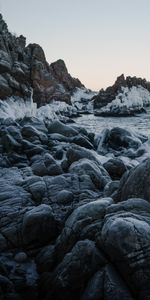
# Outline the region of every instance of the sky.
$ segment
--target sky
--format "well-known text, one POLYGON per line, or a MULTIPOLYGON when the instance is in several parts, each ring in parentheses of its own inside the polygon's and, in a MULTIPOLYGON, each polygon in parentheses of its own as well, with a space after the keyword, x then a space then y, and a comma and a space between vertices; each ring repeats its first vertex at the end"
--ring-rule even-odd
POLYGON ((41 45, 45 52, 46 58, 49 63, 53 62, 60 58, 64 60, 69 72, 73 77, 77 77, 88 88, 94 90, 98 90, 113 84, 117 77, 123 73, 127 76, 136 76, 144 78, 150 81, 150 0, 0 0, 0 11, 3 15, 4 20, 7 22, 9 30, 18 35, 23 34, 27 39, 27 43, 37 43, 41 45))

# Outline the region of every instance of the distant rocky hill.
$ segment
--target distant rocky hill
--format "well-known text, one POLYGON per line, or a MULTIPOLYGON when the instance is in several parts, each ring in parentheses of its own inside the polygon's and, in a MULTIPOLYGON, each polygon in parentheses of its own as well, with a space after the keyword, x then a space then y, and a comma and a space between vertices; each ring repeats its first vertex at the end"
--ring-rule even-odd
POLYGON ((33 99, 39 106, 43 104, 49 103, 51 99, 60 100, 70 103, 71 94, 76 87, 83 87, 82 83, 77 79, 73 78, 69 73, 63 60, 59 60, 49 65, 46 60, 44 52, 42 48, 37 44, 30 44, 26 47, 26 38, 22 35, 16 38, 16 35, 9 32, 6 22, 3 19, 2 15, 0 13, 0 99, 4 99, 11 96, 19 96, 25 98, 29 96, 31 92, 31 88, 33 88, 33 99))
POLYGON ((112 101, 113 101, 118 94, 120 92, 121 92, 122 87, 126 87, 131 88, 134 86, 141 86, 146 89, 150 92, 150 82, 147 82, 146 79, 138 78, 134 76, 135 77, 131 77, 129 76, 125 78, 124 74, 120 75, 122 76, 117 77, 116 81, 115 81, 114 85, 111 86, 105 89, 101 89, 98 94, 99 95, 94 96, 94 107, 97 108, 101 108, 105 106, 112 101))
POLYGON ((129 76, 125 78, 124 74, 120 75, 122 76, 119 76, 113 85, 109 87, 105 90, 101 89, 97 95, 93 97, 94 109, 98 109, 101 111, 97 114, 108 115, 119 115, 117 114, 125 115, 129 115, 135 112, 139 112, 143 111, 144 107, 150 105, 150 82, 146 81, 146 79, 139 78, 135 77, 131 77, 129 76))

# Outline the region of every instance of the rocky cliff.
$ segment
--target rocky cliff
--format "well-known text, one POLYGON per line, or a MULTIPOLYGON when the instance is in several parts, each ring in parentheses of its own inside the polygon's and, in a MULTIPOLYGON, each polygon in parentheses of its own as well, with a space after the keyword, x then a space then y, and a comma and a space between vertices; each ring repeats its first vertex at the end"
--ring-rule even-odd
POLYGON ((69 73, 63 60, 59 60, 49 65, 46 60, 44 52, 42 48, 37 44, 30 44, 26 46, 26 39, 23 35, 17 36, 9 32, 7 25, 3 19, 2 15, 0 13, 0 99, 4 99, 11 96, 20 96, 24 98, 29 97, 32 87, 33 89, 33 97, 34 101, 38 103, 39 106, 43 104, 48 103, 53 99, 63 101, 70 103, 70 96, 76 87, 84 87, 79 80, 71 77, 69 73))

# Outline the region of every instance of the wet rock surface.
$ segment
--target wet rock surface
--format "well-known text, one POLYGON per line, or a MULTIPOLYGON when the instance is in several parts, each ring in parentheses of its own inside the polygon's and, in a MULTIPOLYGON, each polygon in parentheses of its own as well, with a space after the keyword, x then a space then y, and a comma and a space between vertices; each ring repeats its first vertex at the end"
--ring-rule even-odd
POLYGON ((149 299, 150 292, 149 287, 150 274, 149 269, 150 217, 149 190, 149 159, 145 160, 142 153, 138 157, 143 161, 134 168, 133 163, 136 159, 129 156, 131 150, 136 152, 148 142, 146 137, 141 135, 117 128, 101 133, 97 137, 76 125, 66 125, 59 121, 49 122, 40 121, 35 118, 26 118, 17 122, 9 119, 0 122, 0 299, 30 299, 41 300, 54 299, 79 299, 84 300, 115 299, 149 299), (80 146, 76 141, 75 137, 80 137, 80 146), (123 160, 123 154, 128 161, 123 160), (92 147, 88 147, 90 143, 92 147))

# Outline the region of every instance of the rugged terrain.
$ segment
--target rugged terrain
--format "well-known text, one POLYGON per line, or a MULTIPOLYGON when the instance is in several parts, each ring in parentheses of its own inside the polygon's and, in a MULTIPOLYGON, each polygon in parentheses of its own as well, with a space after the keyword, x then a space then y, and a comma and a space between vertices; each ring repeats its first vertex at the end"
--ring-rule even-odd
POLYGON ((150 83, 145 79, 134 77, 127 76, 126 79, 123 73, 122 75, 118 77, 114 84, 105 90, 101 89, 98 94, 93 97, 93 105, 95 110, 95 114, 101 116, 129 116, 134 115, 137 113, 145 112, 146 107, 150 105, 150 83))
POLYGON ((7 25, 3 19, 2 15, 0 13, 0 99, 5 99, 11 96, 19 96, 24 99, 28 98, 31 92, 31 87, 33 90, 33 99, 39 106, 48 103, 53 99, 57 100, 64 101, 70 104, 71 93, 78 87, 79 88, 84 87, 79 80, 71 77, 66 68, 64 61, 60 59, 57 61, 49 65, 46 60, 44 52, 42 48, 37 44, 30 44, 26 46, 26 38, 22 35, 18 37, 15 35, 9 32, 7 25))
POLYGON ((49 102, 52 98, 70 102, 70 96, 75 87, 81 87, 80 82, 70 77, 63 62, 59 61, 49 66, 46 62, 43 50, 36 44, 25 46, 25 40, 23 36, 17 38, 8 31, 7 26, 1 16, 0 23, 1 40, 0 79, 0 137, 0 299, 5 300, 118 300, 150 300, 150 166, 150 141, 147 136, 120 128, 107 129, 97 134, 90 132, 74 123, 66 125, 66 119, 55 114, 48 118, 45 112, 52 114, 52 104, 41 107, 35 114, 33 102, 25 104, 22 99, 33 100, 30 96, 32 87, 34 100, 40 105, 49 102), (23 109, 27 111, 25 115, 23 109))
POLYGON ((0 299, 38 299, 42 300, 53 299, 84 299, 88 300, 111 299, 150 299, 150 262, 149 255, 150 233, 150 194, 149 190, 150 180, 150 160, 148 151, 149 141, 145 136, 132 134, 124 129, 116 128, 104 132, 97 136, 76 125, 69 126, 57 121, 44 123, 35 118, 24 118, 18 122, 8 119, 1 121, 0 128, 0 259, 0 299))

